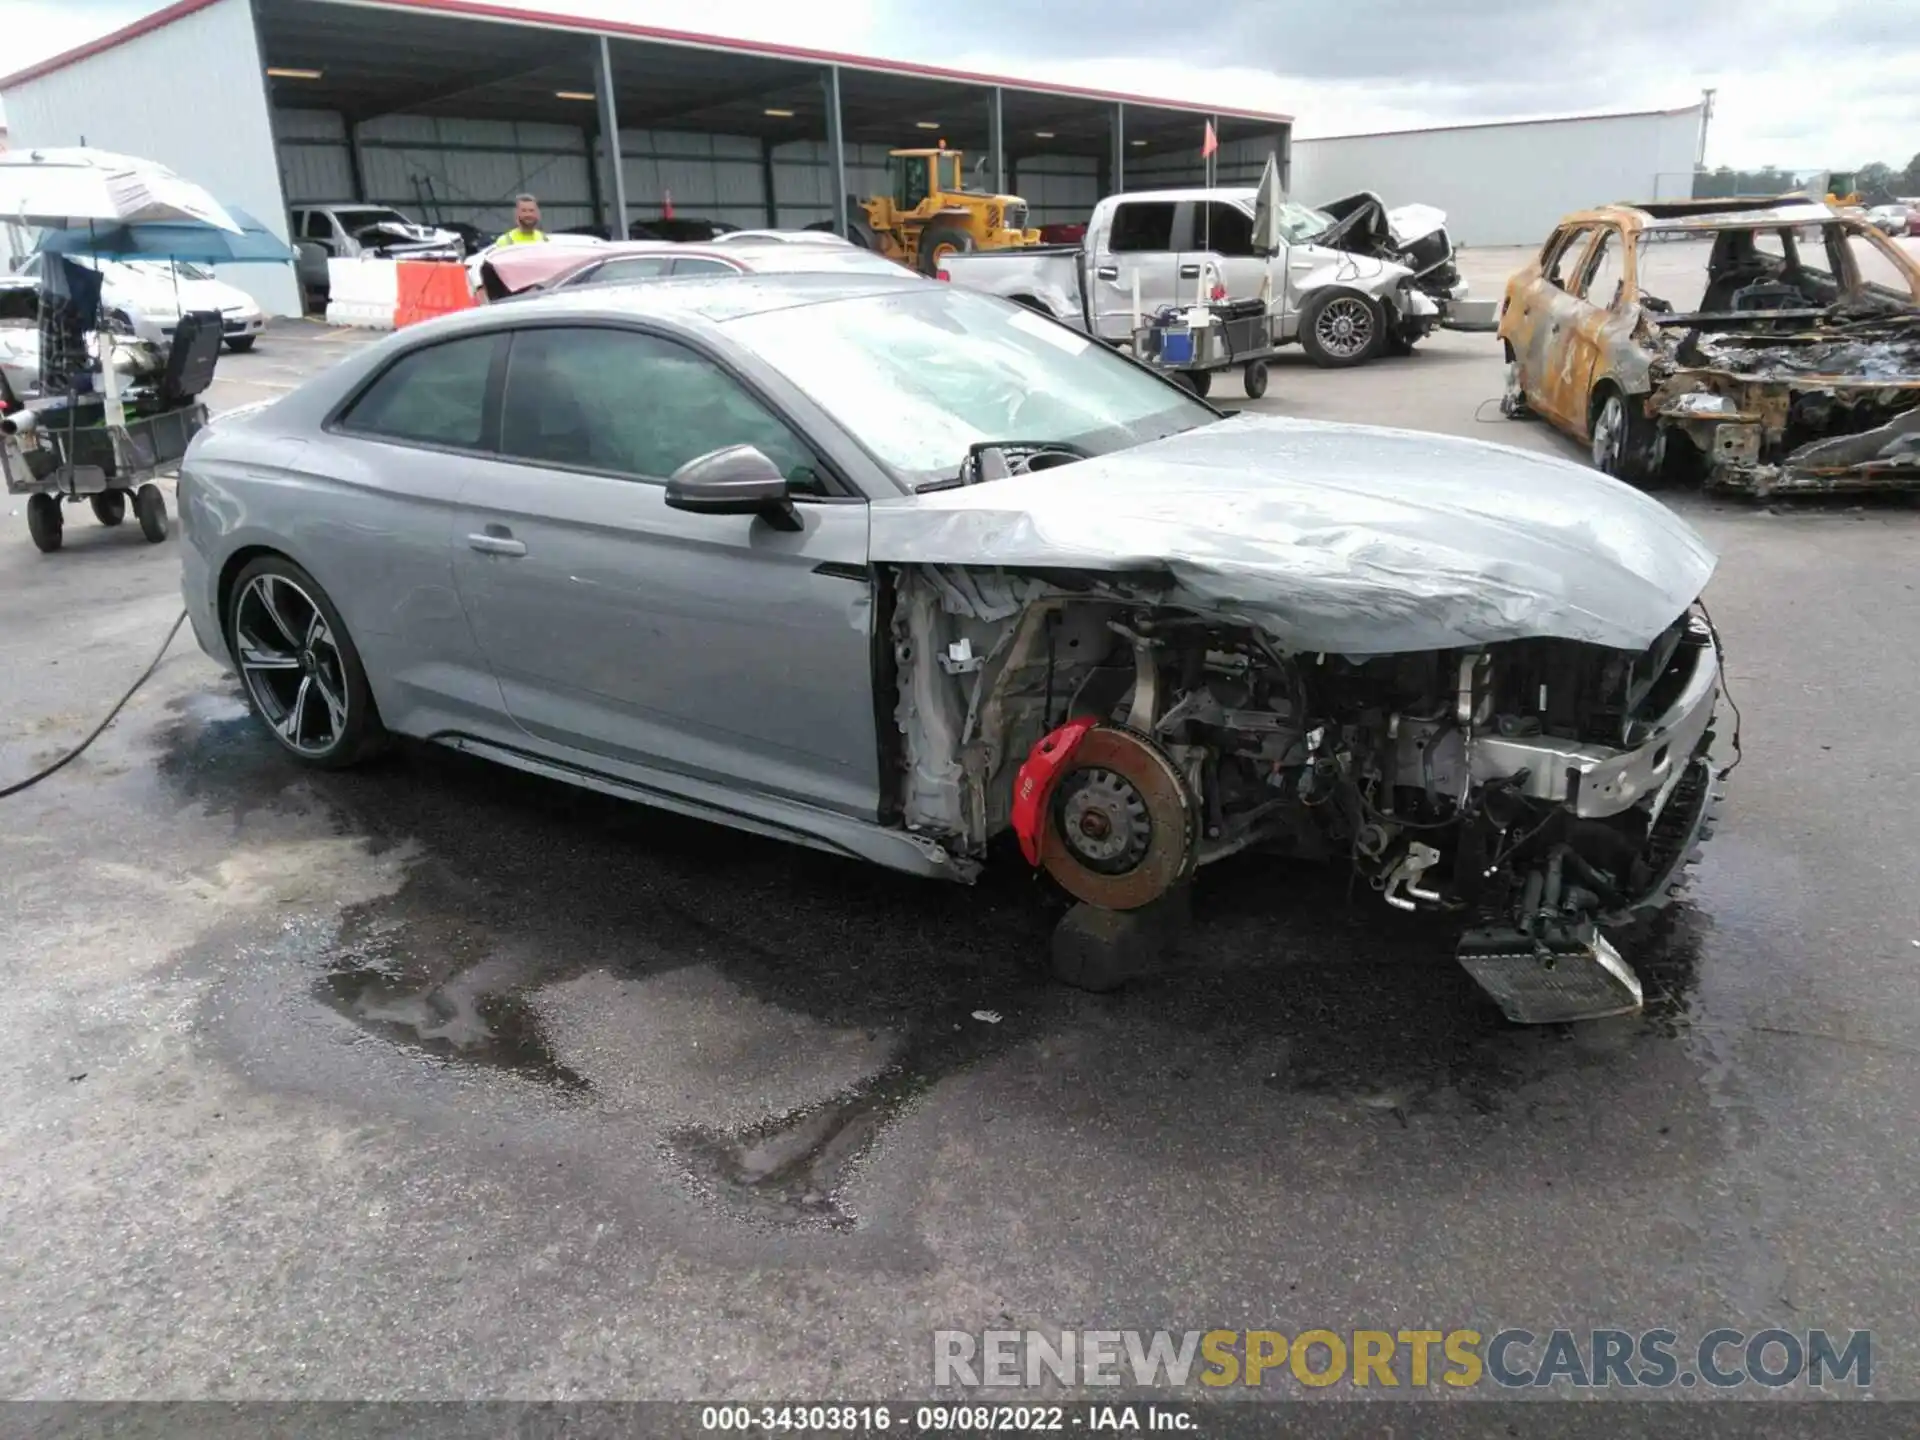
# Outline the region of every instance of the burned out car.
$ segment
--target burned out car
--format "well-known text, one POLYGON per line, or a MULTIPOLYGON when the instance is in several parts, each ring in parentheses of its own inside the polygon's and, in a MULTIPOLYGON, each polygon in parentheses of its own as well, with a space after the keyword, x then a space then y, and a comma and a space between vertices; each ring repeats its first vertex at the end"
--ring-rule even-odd
POLYGON ((591 788, 924 876, 969 881, 1008 844, 1088 907, 1132 912, 1172 897, 1199 868, 1247 850, 1323 860, 1350 872, 1390 910, 1450 912, 1466 933, 1460 959, 1516 1020, 1562 1020, 1632 1009, 1639 983, 1601 931, 1666 896, 1704 822, 1720 652, 1697 601, 1715 560, 1687 524, 1653 499, 1581 467, 1480 442, 1222 413, 1091 338, 1013 304, 900 274, 746 276, 584 288, 411 326, 283 397, 197 436, 180 477, 184 598, 201 645, 233 669, 276 744, 309 765, 343 766, 397 731, 591 788))
POLYGON ((1627 481, 1702 478, 1709 488, 1750 493, 1864 491, 1920 486, 1920 264, 1871 226, 1814 201, 1789 199, 1608 206, 1567 217, 1532 261, 1509 280, 1499 326, 1509 362, 1506 414, 1535 413, 1591 446, 1595 466, 1627 481))

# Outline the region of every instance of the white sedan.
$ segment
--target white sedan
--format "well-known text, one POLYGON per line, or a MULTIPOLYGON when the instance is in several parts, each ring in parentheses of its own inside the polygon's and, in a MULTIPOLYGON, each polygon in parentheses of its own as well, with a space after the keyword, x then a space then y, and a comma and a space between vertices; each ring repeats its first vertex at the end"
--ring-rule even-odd
MULTIPOLYGON (((212 311, 221 314, 225 344, 233 351, 250 351, 267 321, 257 301, 243 290, 216 278, 210 269, 190 262, 128 261, 94 261, 82 259, 79 263, 98 266, 103 276, 103 305, 110 321, 165 350, 182 313, 212 311)), ((43 257, 37 254, 27 257, 15 273, 39 279, 43 257)))

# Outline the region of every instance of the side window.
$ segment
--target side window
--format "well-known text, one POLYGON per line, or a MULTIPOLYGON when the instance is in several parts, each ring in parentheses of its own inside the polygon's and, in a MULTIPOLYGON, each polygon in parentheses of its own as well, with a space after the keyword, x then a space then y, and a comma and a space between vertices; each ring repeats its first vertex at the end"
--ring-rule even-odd
POLYGON ((1577 227, 1567 233, 1558 251, 1547 268, 1545 276, 1549 283, 1563 290, 1572 290, 1573 269, 1584 252, 1592 231, 1591 227, 1577 227))
POLYGON ((1109 249, 1115 253, 1171 251, 1176 206, 1172 202, 1122 202, 1115 209, 1109 237, 1109 249))
POLYGON ((1612 309, 1617 302, 1624 276, 1623 251, 1623 237, 1619 231, 1609 228, 1602 231, 1596 253, 1586 266, 1585 277, 1580 293, 1591 304, 1602 309, 1612 309))
POLYGON ((1195 247, 1226 257, 1254 257, 1251 217, 1235 206, 1219 202, 1210 202, 1205 207, 1204 213, 1196 218, 1195 247))
POLYGON ((483 440, 486 382, 501 337, 490 333, 451 341, 408 352, 382 373, 338 422, 345 430, 394 439, 466 448, 479 448, 483 440))
POLYGON ((575 285, 589 285, 612 284, 660 277, 668 274, 671 263, 670 257, 662 255, 647 255, 619 260, 612 260, 582 273, 568 283, 575 285))
POLYGON ((304 234, 306 238, 316 240, 332 239, 332 229, 329 216, 323 211, 311 210, 306 213, 304 223, 304 234))
POLYGON ((707 257, 682 257, 674 260, 671 273, 676 277, 692 275, 715 274, 738 274, 734 267, 723 261, 707 257))
POLYGON ((806 444, 726 373, 696 353, 670 340, 611 328, 576 327, 518 331, 514 334, 503 399, 501 453, 523 459, 661 481, 688 461, 714 450, 741 444, 755 445, 781 469, 799 494, 826 494, 817 460, 806 444))

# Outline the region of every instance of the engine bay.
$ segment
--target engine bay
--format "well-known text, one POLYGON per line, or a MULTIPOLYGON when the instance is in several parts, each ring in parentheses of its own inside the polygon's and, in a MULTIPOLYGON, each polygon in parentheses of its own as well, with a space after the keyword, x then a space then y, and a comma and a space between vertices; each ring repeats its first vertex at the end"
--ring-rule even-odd
POLYGON ((1450 911, 1467 923, 1461 962, 1513 973, 1485 985, 1515 1018, 1579 1018, 1638 1005, 1638 985, 1597 931, 1660 902, 1700 830, 1712 782, 1704 761, 1717 689, 1718 651, 1708 622, 1689 610, 1639 654, 1558 638, 1370 657, 1284 652, 1255 626, 1162 601, 1153 581, 915 566, 896 570, 892 636, 903 750, 899 810, 908 829, 979 860, 994 836, 1013 829, 1028 857, 1082 902, 1116 910, 1150 905, 1203 866, 1248 849, 1339 865, 1393 909, 1450 911), (1572 997, 1517 993, 1568 955, 1590 960, 1603 978, 1572 997))

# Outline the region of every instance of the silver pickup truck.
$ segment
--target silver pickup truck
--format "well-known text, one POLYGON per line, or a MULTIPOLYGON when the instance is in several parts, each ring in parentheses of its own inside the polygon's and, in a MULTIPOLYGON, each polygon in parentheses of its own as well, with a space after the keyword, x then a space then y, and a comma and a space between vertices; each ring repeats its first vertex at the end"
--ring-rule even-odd
POLYGON ((1493 329, 1493 305, 1468 301, 1441 210, 1417 204, 1389 212, 1377 196, 1365 192, 1317 209, 1288 201, 1281 216, 1282 245, 1272 256, 1255 250, 1253 232, 1256 192, 1253 188, 1198 188, 1128 193, 1099 202, 1081 243, 949 255, 942 261, 941 279, 1020 302, 1116 344, 1131 339, 1137 311, 1148 316, 1164 307, 1205 302, 1215 282, 1234 300, 1257 298, 1267 283, 1278 343, 1300 342, 1314 362, 1327 366, 1359 365, 1381 354, 1404 354, 1435 328, 1493 329))

